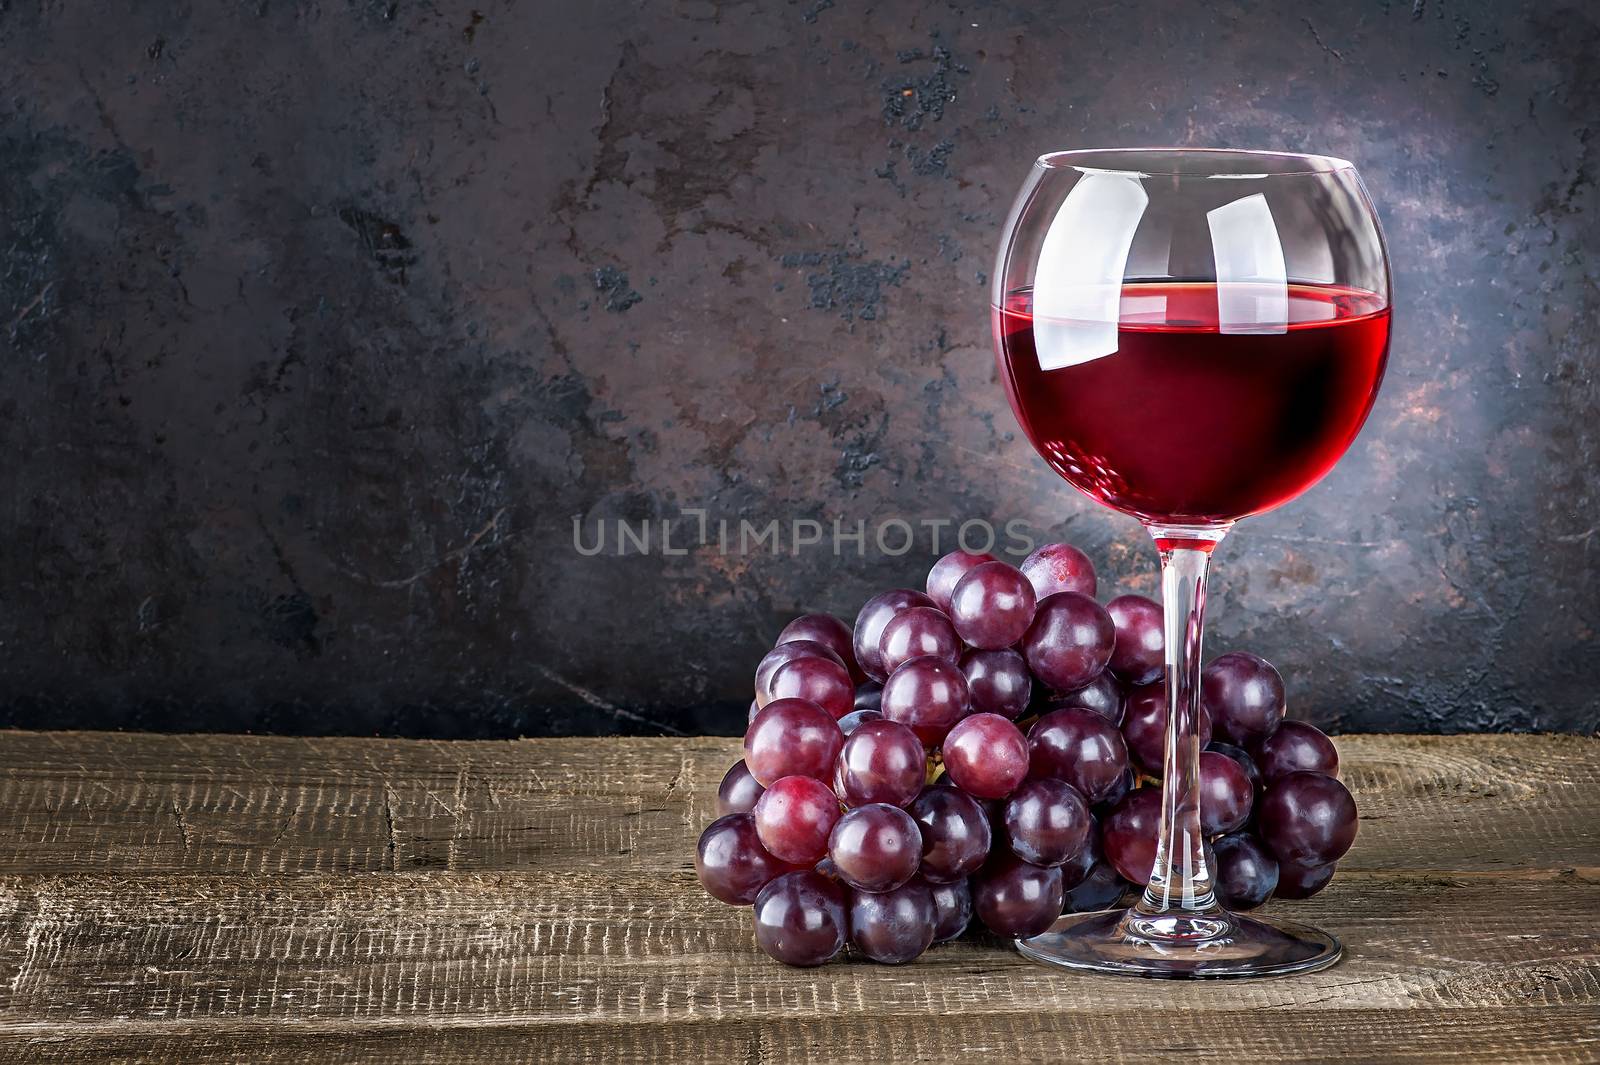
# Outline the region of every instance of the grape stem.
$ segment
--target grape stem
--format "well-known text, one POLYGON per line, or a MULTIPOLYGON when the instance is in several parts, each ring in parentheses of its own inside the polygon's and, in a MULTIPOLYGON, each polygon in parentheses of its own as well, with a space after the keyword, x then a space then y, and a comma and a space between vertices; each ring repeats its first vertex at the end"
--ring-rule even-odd
POLYGON ((1162 786, 1163 790, 1158 845, 1152 875, 1140 901, 1128 914, 1126 930, 1143 938, 1192 940, 1209 939, 1230 931, 1233 921, 1216 899, 1199 817, 1200 685, 1206 582, 1210 554, 1226 532, 1226 527, 1153 526, 1150 530, 1160 551, 1165 645, 1165 689, 1167 704, 1162 786))

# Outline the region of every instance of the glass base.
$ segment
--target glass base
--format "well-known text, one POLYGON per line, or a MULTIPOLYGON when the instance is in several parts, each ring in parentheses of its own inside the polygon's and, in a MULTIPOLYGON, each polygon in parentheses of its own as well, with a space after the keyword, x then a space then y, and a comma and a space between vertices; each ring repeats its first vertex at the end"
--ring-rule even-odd
POLYGON ((1289 921, 1269 921, 1217 911, 1203 916, 1152 917, 1131 909, 1063 915, 1048 931, 1016 943, 1018 951, 1029 958, 1070 969, 1118 975, 1163 979, 1216 979, 1278 976, 1312 972, 1335 964, 1343 951, 1337 939, 1311 926, 1289 921))

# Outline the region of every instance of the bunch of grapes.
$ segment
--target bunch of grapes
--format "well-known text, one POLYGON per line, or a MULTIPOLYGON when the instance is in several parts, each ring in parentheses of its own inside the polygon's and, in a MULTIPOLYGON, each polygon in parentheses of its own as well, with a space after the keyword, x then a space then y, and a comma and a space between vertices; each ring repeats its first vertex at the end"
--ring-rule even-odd
MULTIPOLYGON (((791 621, 757 668, 744 753, 718 787, 718 815, 699 840, 695 866, 708 893, 729 905, 753 905, 758 946, 788 965, 821 965, 849 945, 875 962, 902 963, 964 932, 974 916, 997 935, 1028 938, 1045 930, 1063 913, 1110 908, 1149 879, 1156 851, 1165 717, 1163 628, 1160 605, 1137 594, 1097 602, 1095 568, 1070 544, 1050 544, 1034 552, 1017 568, 989 556, 956 551, 934 563, 923 591, 892 589, 867 601, 852 628, 830 615, 808 614, 791 621)), ((1285 689, 1278 671, 1256 655, 1231 652, 1204 669, 1200 721, 1200 818, 1211 849, 1216 894, 1232 909, 1251 909, 1272 896, 1303 899, 1323 889, 1356 835, 1356 805, 1338 778, 1332 741, 1310 724, 1284 720, 1285 689)))

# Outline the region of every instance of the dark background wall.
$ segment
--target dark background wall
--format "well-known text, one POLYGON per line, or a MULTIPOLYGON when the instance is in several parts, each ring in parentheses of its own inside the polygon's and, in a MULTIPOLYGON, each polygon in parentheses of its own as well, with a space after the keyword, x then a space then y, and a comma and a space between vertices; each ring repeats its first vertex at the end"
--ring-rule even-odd
POLYGON ((926 535, 909 555, 804 553, 579 554, 572 523, 675 519, 695 507, 718 519, 1011 519, 1086 547, 1110 589, 1154 589, 1154 555, 1134 522, 1098 510, 1054 479, 1017 433, 992 367, 985 279, 1010 199, 1035 154, 1058 147, 1166 143, 1316 150, 1357 159, 1387 226, 1396 277, 1396 332, 1386 388, 1360 441, 1329 479, 1286 509, 1245 523, 1219 553, 1210 649, 1253 648, 1282 667, 1297 714, 1346 731, 1600 728, 1600 560, 1599 225, 1600 24, 1593 3, 983 3, 889 2, 417 3, 46 4, 0 0, 0 725, 464 735, 741 728, 749 671, 786 617, 809 608, 852 614, 873 589, 919 582, 933 552, 926 535))

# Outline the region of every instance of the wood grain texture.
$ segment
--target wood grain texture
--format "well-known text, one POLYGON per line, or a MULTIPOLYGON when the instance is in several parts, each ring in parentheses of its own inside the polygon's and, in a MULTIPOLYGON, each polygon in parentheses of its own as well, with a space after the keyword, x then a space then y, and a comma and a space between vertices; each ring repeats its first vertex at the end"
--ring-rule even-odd
POLYGON ((1279 906, 1341 935, 1350 957, 1332 970, 1290 980, 1211 985, 1093 980, 1032 965, 986 934, 936 949, 908 968, 846 960, 815 971, 783 968, 755 951, 746 909, 722 906, 700 892, 692 868, 693 838, 714 813, 714 785, 738 751, 732 740, 557 740, 481 743, 3 733, 0 751, 0 1064, 14 1061, 713 1062, 1134 1060, 1180 1052, 1197 1060, 1341 1057, 1345 1060, 1598 1061, 1600 1049, 1600 741, 1574 737, 1350 737, 1339 740, 1345 771, 1362 810, 1362 831, 1332 888, 1313 900, 1279 906))

